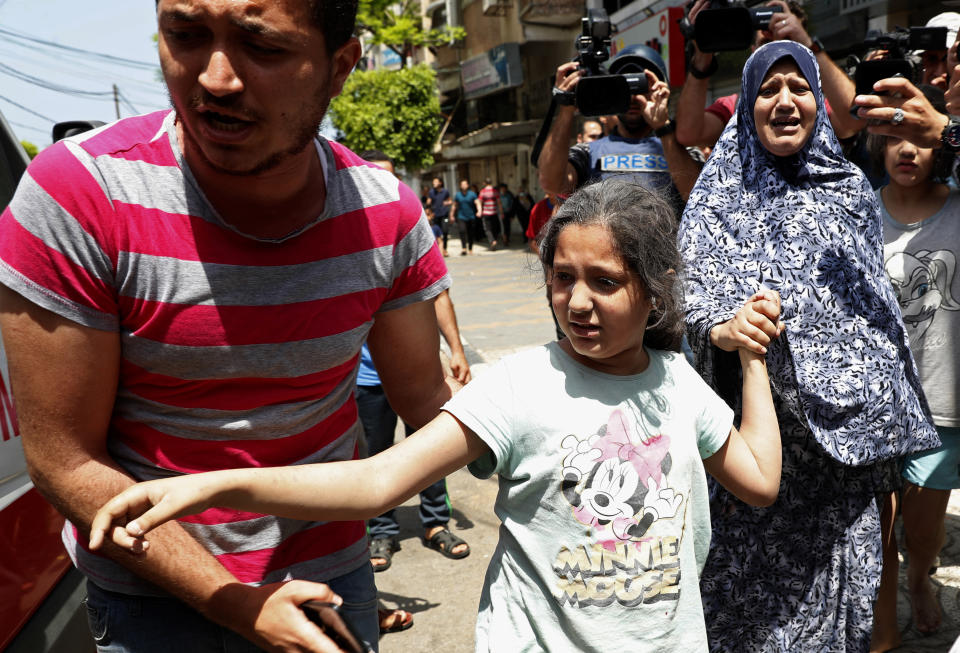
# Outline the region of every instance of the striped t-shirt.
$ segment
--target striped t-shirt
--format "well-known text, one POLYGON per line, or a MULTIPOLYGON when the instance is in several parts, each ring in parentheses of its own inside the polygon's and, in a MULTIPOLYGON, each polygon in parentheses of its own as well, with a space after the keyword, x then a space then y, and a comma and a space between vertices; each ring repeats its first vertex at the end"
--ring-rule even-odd
MULTIPOLYGON (((238 232, 222 220, 207 201, 179 151, 172 110, 127 119, 53 145, 35 158, 0 222, 0 282, 44 308, 88 327, 118 332, 123 347, 118 390, 108 438, 109 453, 138 480, 225 468, 288 465, 354 458, 360 428, 353 394, 359 353, 376 313, 429 299, 449 286, 449 278, 417 197, 389 173, 366 163, 342 146, 319 139, 315 142, 327 182, 325 211, 310 224, 281 239, 259 239, 238 232)), ((243 583, 266 583, 291 578, 327 581, 357 568, 368 560, 363 522, 306 522, 213 508, 180 522, 243 583)), ((63 538, 78 567, 105 589, 127 593, 154 594, 160 591, 108 559, 91 553, 83 536, 68 523, 63 538)))

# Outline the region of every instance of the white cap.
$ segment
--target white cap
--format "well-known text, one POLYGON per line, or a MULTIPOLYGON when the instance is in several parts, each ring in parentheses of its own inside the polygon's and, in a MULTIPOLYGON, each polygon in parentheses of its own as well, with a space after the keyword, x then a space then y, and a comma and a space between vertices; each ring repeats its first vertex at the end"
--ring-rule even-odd
POLYGON ((943 12, 930 19, 926 24, 927 27, 947 27, 947 37, 946 44, 948 49, 955 41, 959 30, 960 32, 960 13, 954 12, 943 12))

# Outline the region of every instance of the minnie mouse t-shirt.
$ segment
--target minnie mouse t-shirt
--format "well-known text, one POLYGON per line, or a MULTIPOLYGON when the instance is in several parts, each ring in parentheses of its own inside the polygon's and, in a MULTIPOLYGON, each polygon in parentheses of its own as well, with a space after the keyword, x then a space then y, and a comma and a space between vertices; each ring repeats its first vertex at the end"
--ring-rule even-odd
POLYGON ((498 545, 488 568, 480 604, 476 634, 476 651, 599 651, 706 650, 707 644, 698 580, 710 543, 710 518, 703 459, 712 455, 727 441, 734 415, 679 354, 648 349, 650 364, 642 374, 614 377, 576 363, 555 342, 503 359, 450 400, 443 408, 471 429, 492 449, 469 467, 480 478, 499 474, 499 491, 494 510, 502 523, 498 545))

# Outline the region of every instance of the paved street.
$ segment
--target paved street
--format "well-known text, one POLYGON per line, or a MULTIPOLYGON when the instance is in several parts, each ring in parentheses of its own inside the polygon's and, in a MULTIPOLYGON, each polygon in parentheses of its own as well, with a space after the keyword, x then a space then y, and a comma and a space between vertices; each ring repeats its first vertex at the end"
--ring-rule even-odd
MULTIPOLYGON (((416 626, 405 632, 386 635, 380 641, 382 653, 408 653, 416 651, 472 651, 475 616, 485 569, 496 544, 498 522, 492 510, 497 488, 495 480, 479 481, 462 469, 447 479, 454 512, 451 529, 470 543, 473 553, 463 560, 450 560, 421 545, 416 499, 398 509, 403 549, 394 555, 392 569, 376 575, 382 598, 389 604, 412 611, 416 626)), ((538 264, 517 245, 510 249, 491 253, 478 246, 473 256, 459 257, 459 244, 451 240, 451 256, 447 261, 455 284, 451 292, 474 373, 482 375, 484 366, 511 352, 545 342, 553 337, 553 323, 548 313, 538 264)), ((944 613, 944 626, 937 635, 922 638, 912 627, 902 569, 899 605, 899 623, 905 643, 896 652, 945 652, 960 633, 960 494, 954 493, 947 522, 947 541, 935 579, 944 613)))

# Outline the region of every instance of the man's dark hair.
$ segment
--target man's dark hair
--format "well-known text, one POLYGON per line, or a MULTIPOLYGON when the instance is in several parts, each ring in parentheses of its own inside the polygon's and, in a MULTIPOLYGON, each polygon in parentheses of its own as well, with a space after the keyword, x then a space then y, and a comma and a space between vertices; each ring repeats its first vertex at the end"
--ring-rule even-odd
POLYGON ((388 162, 394 166, 394 162, 391 157, 379 150, 370 149, 362 152, 359 156, 366 161, 375 162, 388 162))
MULTIPOLYGON (((309 7, 313 24, 323 32, 327 53, 331 54, 342 46, 353 36, 355 29, 358 0, 306 0, 309 7)), ((155 6, 159 4, 159 0, 155 0, 155 6)))

